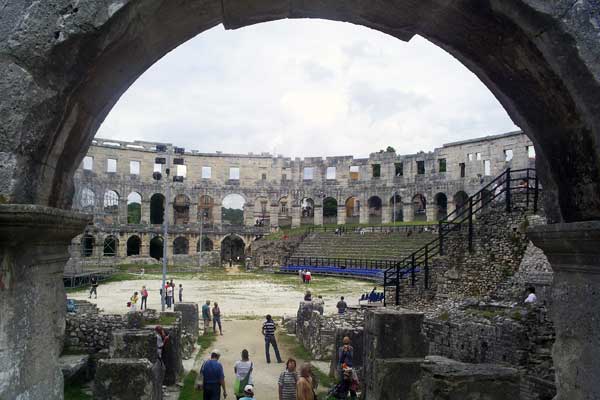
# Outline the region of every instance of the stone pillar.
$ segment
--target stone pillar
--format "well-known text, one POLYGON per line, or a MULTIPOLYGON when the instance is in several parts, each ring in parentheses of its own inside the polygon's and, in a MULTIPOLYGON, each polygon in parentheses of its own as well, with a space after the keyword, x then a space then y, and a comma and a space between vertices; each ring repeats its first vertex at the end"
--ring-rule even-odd
POLYGON ((318 225, 319 226, 323 225, 323 209, 322 205, 315 205, 314 212, 314 225, 318 225))
POLYGON ((212 208, 212 222, 213 224, 218 226, 222 224, 222 209, 221 211, 222 206, 221 203, 215 203, 212 208))
POLYGON ((278 216, 279 218, 279 208, 278 204, 275 204, 270 206, 270 210, 269 215, 270 226, 274 227, 279 225, 278 216))
POLYGON ((369 222, 369 208, 366 202, 363 204, 361 201, 360 206, 359 219, 359 223, 364 224, 368 224, 369 222))
POLYGON ((292 228, 299 227, 301 224, 301 208, 299 205, 295 205, 291 207, 292 215, 292 228))
POLYGON ((117 254, 118 257, 126 257, 127 255, 127 241, 129 237, 129 236, 124 235, 124 236, 117 235, 116 237, 118 241, 118 245, 117 254))
POLYGON ((189 212, 189 224, 194 224, 198 222, 198 205, 196 202, 192 202, 190 203, 189 212))
POLYGON ((177 302, 174 307, 174 312, 181 312, 182 318, 182 323, 181 323, 183 331, 192 335, 193 337, 193 341, 196 342, 199 334, 199 309, 197 303, 185 302, 177 302))
POLYGON ((557 395, 554 400, 584 400, 600 398, 600 386, 598 382, 600 371, 600 221, 553 224, 538 226, 529 231, 529 236, 535 245, 544 251, 554 271, 551 312, 556 332, 556 339, 552 351, 554 366, 556 373, 557 395))
POLYGON ((392 222, 392 207, 388 206, 390 205, 382 205, 382 222, 383 224, 392 222))
POLYGON ((143 199, 141 205, 141 219, 140 223, 146 225, 150 224, 150 199, 143 199))
POLYGON ((121 196, 119 199, 118 219, 118 223, 121 224, 127 224, 128 220, 127 198, 128 197, 121 196))
POLYGON ((94 381, 94 393, 93 398, 97 400, 140 399, 138 400, 159 400, 163 398, 162 393, 162 380, 160 376, 162 373, 159 363, 153 364, 146 359, 113 358, 99 360, 94 381))
POLYGON ((437 204, 433 203, 431 203, 427 205, 426 212, 426 217, 427 221, 437 221, 438 208, 437 204))
POLYGON ((364 386, 364 397, 370 400, 387 400, 408 399, 412 384, 418 381, 421 375, 421 366, 428 352, 428 344, 422 329, 424 314, 403 310, 379 309, 381 310, 368 311, 365 318, 364 337, 364 351, 363 356, 365 381, 364 386))
POLYGON ((149 257, 150 255, 150 243, 149 245, 150 240, 151 240, 149 235, 147 234, 140 234, 141 244, 140 252, 140 256, 145 257, 149 257))
POLYGON ((82 232, 91 219, 90 215, 34 205, 10 205, 0 205, 0 304, 0 398, 36 400, 63 399, 63 377, 58 361, 63 345, 65 325, 66 299, 62 278, 64 266, 69 257, 68 249, 71 239, 82 232))
POLYGON ((110 358, 134 358, 138 359, 145 358, 153 363, 157 361, 157 346, 156 333, 148 329, 117 329, 112 331, 111 340, 109 347, 109 354, 110 358))
POLYGON ((449 215, 455 211, 455 204, 452 200, 448 200, 447 205, 447 215, 449 215))
POLYGON ((338 206, 337 213, 337 224, 340 225, 344 225, 346 222, 346 210, 345 205, 343 206, 338 206))
POLYGON ((403 221, 405 222, 409 222, 414 221, 414 207, 412 203, 405 203, 402 208, 403 214, 403 221))

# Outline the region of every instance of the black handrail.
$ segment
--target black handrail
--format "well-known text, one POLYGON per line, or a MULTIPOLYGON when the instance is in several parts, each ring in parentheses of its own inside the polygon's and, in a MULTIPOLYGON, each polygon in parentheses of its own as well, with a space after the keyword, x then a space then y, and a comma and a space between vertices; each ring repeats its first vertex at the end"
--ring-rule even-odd
POLYGON ((411 285, 415 286, 416 276, 416 268, 423 263, 424 270, 424 281, 425 289, 429 288, 430 282, 430 261, 433 257, 444 254, 444 238, 451 233, 462 229, 463 224, 468 223, 468 243, 469 251, 473 252, 473 236, 474 232, 473 221, 474 216, 484 209, 497 198, 504 195, 506 212, 511 213, 513 205, 512 196, 512 191, 524 191, 526 195, 526 208, 529 209, 530 199, 530 191, 533 190, 533 211, 537 213, 539 196, 539 183, 535 169, 529 168, 513 170, 508 168, 467 199, 467 207, 463 204, 438 222, 438 237, 431 241, 391 267, 384 271, 384 288, 393 284, 396 290, 395 295, 395 304, 399 305, 400 278, 404 275, 400 272, 409 270, 411 274, 411 285), (519 182, 518 186, 513 186, 512 182, 519 182), (532 179, 534 183, 532 190, 531 186, 532 179), (393 275, 395 279, 389 281, 393 275))

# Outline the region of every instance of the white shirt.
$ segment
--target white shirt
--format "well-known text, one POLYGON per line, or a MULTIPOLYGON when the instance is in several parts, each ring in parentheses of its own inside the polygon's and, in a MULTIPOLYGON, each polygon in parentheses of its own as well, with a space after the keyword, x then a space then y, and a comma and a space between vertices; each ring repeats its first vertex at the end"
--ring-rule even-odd
POLYGON ((168 286, 166 292, 167 296, 172 296, 173 294, 173 288, 170 286, 168 286))
MULTIPOLYGON (((234 367, 236 371, 236 377, 240 380, 242 380, 248 373, 252 365, 252 361, 243 361, 239 360, 235 362, 234 367)), ((249 379, 249 383, 247 384, 253 384, 253 377, 251 372, 249 379)))
POLYGON ((525 300, 524 303, 533 303, 537 302, 537 298, 535 294, 534 293, 530 293, 525 300))

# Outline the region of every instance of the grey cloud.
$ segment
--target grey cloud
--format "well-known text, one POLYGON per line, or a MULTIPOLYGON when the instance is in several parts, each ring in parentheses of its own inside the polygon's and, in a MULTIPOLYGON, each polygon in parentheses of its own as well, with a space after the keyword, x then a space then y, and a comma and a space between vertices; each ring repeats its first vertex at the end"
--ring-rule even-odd
POLYGON ((335 73, 330 69, 318 63, 311 61, 309 61, 304 63, 303 67, 305 72, 310 79, 317 82, 329 80, 335 78, 335 73))
POLYGON ((373 120, 384 119, 400 112, 410 109, 417 110, 432 103, 430 98, 411 92, 394 89, 377 89, 365 82, 360 82, 352 85, 350 89, 351 103, 351 109, 354 111, 366 111, 373 120))

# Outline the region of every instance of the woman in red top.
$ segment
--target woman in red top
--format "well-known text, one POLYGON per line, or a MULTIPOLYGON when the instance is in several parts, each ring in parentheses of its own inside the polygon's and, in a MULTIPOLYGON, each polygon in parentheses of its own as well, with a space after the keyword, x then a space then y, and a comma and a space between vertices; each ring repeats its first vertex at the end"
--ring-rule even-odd
POLYGON ((148 292, 145 285, 144 287, 143 285, 141 292, 141 310, 147 309, 147 302, 148 292))

